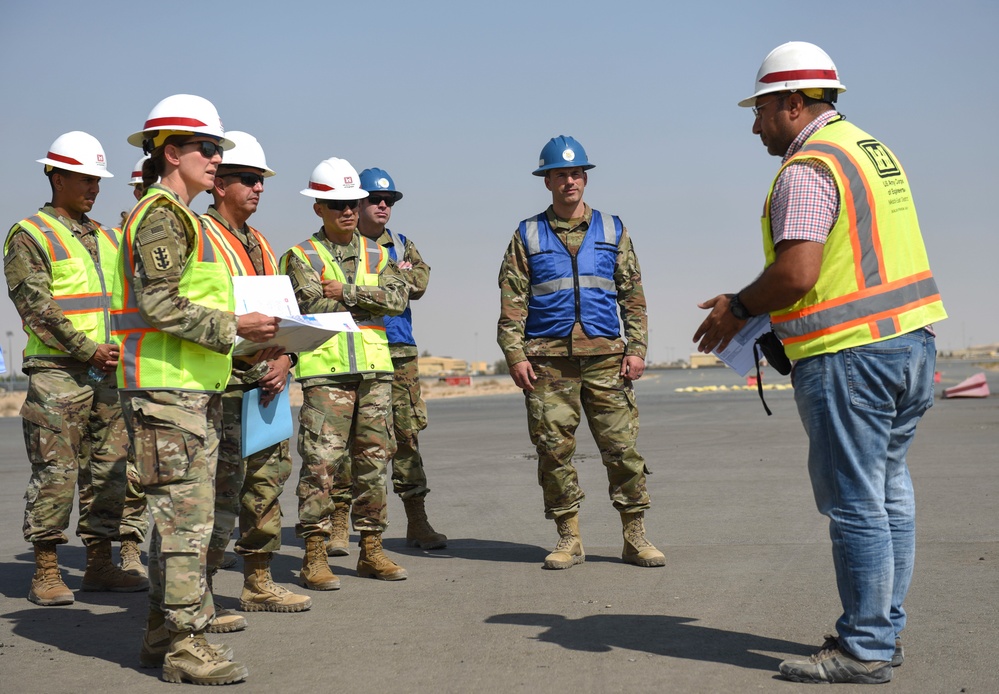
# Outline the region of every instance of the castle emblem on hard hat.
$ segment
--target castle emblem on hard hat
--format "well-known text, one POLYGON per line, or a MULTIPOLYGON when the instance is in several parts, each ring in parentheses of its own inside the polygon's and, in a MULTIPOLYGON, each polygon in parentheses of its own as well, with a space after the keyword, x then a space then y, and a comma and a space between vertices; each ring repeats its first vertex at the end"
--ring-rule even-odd
POLYGON ((573 161, 575 157, 575 152, 571 149, 568 148, 563 151, 562 156, 564 160, 569 162, 573 161))
POLYGON ((376 182, 376 187, 385 189, 389 187, 389 183, 387 179, 383 177, 384 178, 379 178, 376 182))

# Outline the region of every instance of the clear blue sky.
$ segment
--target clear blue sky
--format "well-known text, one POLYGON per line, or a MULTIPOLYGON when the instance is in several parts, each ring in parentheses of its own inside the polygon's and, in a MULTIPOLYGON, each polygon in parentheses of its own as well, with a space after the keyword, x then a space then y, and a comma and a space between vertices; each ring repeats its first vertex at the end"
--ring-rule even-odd
MULTIPOLYGON (((418 342, 436 355, 493 361, 501 356, 495 340, 498 265, 518 221, 543 209, 551 201, 541 180, 531 175, 541 148, 554 134, 570 134, 582 142, 594 164, 585 199, 596 208, 620 215, 632 234, 641 261, 649 306, 652 361, 686 358, 692 350, 691 337, 702 317, 697 302, 746 285, 763 267, 758 216, 777 163, 751 133, 752 113, 734 104, 751 93, 759 63, 773 47, 790 39, 816 42, 832 56, 848 89, 840 98, 840 111, 894 149, 910 177, 924 236, 950 318, 937 326, 941 349, 999 342, 999 226, 988 202, 999 189, 996 140, 991 134, 997 103, 999 3, 983 2, 674 2, 235 2, 11 2, 0 9, 0 93, 6 98, 0 137, 0 208, 10 225, 47 202, 48 186, 37 160, 60 133, 85 130, 102 141, 114 178, 105 181, 92 216, 112 224, 133 203, 126 180, 140 152, 126 143, 158 100, 173 93, 194 93, 214 101, 227 129, 250 131, 261 141, 274 171, 253 221, 280 252, 319 229, 308 199, 298 194, 316 163, 330 156, 346 157, 358 170, 376 165, 389 171, 406 197, 394 208, 391 227, 412 237, 433 268, 429 291, 414 307, 418 342)), ((0 299, 4 352, 12 329, 16 353, 25 343, 13 305, 0 299)), ((200 212, 210 200, 202 194, 192 204, 200 212)))

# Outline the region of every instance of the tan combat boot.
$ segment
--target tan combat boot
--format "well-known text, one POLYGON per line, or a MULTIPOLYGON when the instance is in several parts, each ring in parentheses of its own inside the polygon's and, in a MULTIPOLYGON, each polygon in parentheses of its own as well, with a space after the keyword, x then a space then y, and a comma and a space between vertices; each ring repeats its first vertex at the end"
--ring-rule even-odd
POLYGON ((120 568, 127 573, 145 578, 147 577, 147 571, 141 560, 141 551, 138 541, 131 539, 122 539, 119 553, 120 559, 120 568))
POLYGON ((244 665, 223 658, 216 649, 206 641, 203 633, 181 632, 170 632, 170 639, 163 664, 162 679, 167 682, 176 683, 189 682, 199 685, 220 685, 241 682, 247 678, 248 672, 244 665))
POLYGON ((74 601, 74 596, 63 580, 58 565, 55 542, 40 542, 33 545, 35 557, 36 571, 32 579, 28 597, 29 601, 42 606, 71 605, 74 601))
POLYGON ((357 565, 357 572, 360 577, 370 577, 390 581, 403 580, 407 578, 408 574, 406 570, 393 562, 385 555, 383 551, 380 531, 361 531, 359 559, 357 565))
POLYGON ((306 538, 306 545, 300 577, 300 581, 303 586, 315 590, 336 590, 340 588, 340 579, 331 572, 328 563, 324 535, 314 535, 306 538))
POLYGON ((246 611, 297 612, 311 609, 311 598, 296 594, 274 583, 270 571, 271 553, 244 554, 244 583, 239 603, 239 609, 246 611))
POLYGON ((349 553, 349 521, 350 505, 342 502, 334 504, 334 512, 331 518, 331 535, 326 541, 326 551, 328 556, 347 556, 349 553))
POLYGON ((425 496, 402 499, 408 520, 407 530, 407 545, 416 547, 425 550, 446 548, 447 538, 444 534, 437 533, 429 523, 425 508, 425 496))
POLYGON ((543 568, 557 570, 570 568, 585 561, 585 556, 579 531, 578 518, 578 513, 573 512, 561 516, 555 519, 556 524, 559 535, 559 540, 552 552, 545 557, 543 568))
MULTIPOLYGON (((162 666, 171 640, 171 632, 167 629, 164 616, 161 612, 151 609, 148 614, 139 660, 141 668, 156 668, 162 666)), ((233 650, 226 644, 209 644, 219 657, 226 660, 232 660, 233 650)))
POLYGON ((644 567, 658 567, 665 566, 665 556, 646 539, 644 525, 644 512, 634 513, 620 513, 623 527, 624 545, 622 559, 626 563, 644 567))
MULTIPOLYGON (((214 596, 213 579, 217 569, 207 568, 206 577, 208 592, 212 594, 215 611, 213 619, 205 630, 209 633, 229 633, 243 630, 247 628, 247 622, 245 618, 231 610, 221 607, 214 596)), ((217 558, 221 560, 221 552, 217 558)), ((207 564, 210 568, 211 563, 207 564)))
POLYGON ((113 563, 112 558, 111 540, 103 540, 86 546, 86 567, 81 586, 81 590, 85 592, 137 592, 149 589, 149 582, 146 577, 125 572, 113 563))

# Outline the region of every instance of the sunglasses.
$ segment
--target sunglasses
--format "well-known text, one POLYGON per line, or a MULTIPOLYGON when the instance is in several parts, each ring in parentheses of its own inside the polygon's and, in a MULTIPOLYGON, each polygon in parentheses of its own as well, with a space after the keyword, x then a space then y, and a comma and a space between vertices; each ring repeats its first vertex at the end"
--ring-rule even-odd
POLYGON ((217 155, 221 157, 223 153, 223 147, 217 142, 206 140, 202 140, 200 141, 189 141, 182 144, 181 147, 194 146, 198 147, 201 155, 206 159, 210 159, 217 155))
POLYGON ((348 208, 355 209, 359 206, 359 200, 326 200, 325 205, 328 209, 336 211, 342 211, 348 208))
POLYGON ((394 205, 396 201, 394 197, 374 196, 369 196, 366 200, 370 205, 374 206, 378 206, 383 203, 390 208, 394 205))
POLYGON ((237 173, 229 173, 222 175, 222 178, 238 178, 241 184, 246 187, 251 188, 258 184, 264 184, 264 177, 260 174, 252 172, 239 172, 237 173))

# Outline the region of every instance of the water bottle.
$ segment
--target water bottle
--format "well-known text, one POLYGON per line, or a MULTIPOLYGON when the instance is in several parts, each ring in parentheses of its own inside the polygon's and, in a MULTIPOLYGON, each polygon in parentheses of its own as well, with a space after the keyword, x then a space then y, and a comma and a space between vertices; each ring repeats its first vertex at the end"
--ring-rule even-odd
POLYGON ((87 374, 90 379, 95 382, 101 382, 105 375, 104 371, 95 366, 90 366, 87 374))

